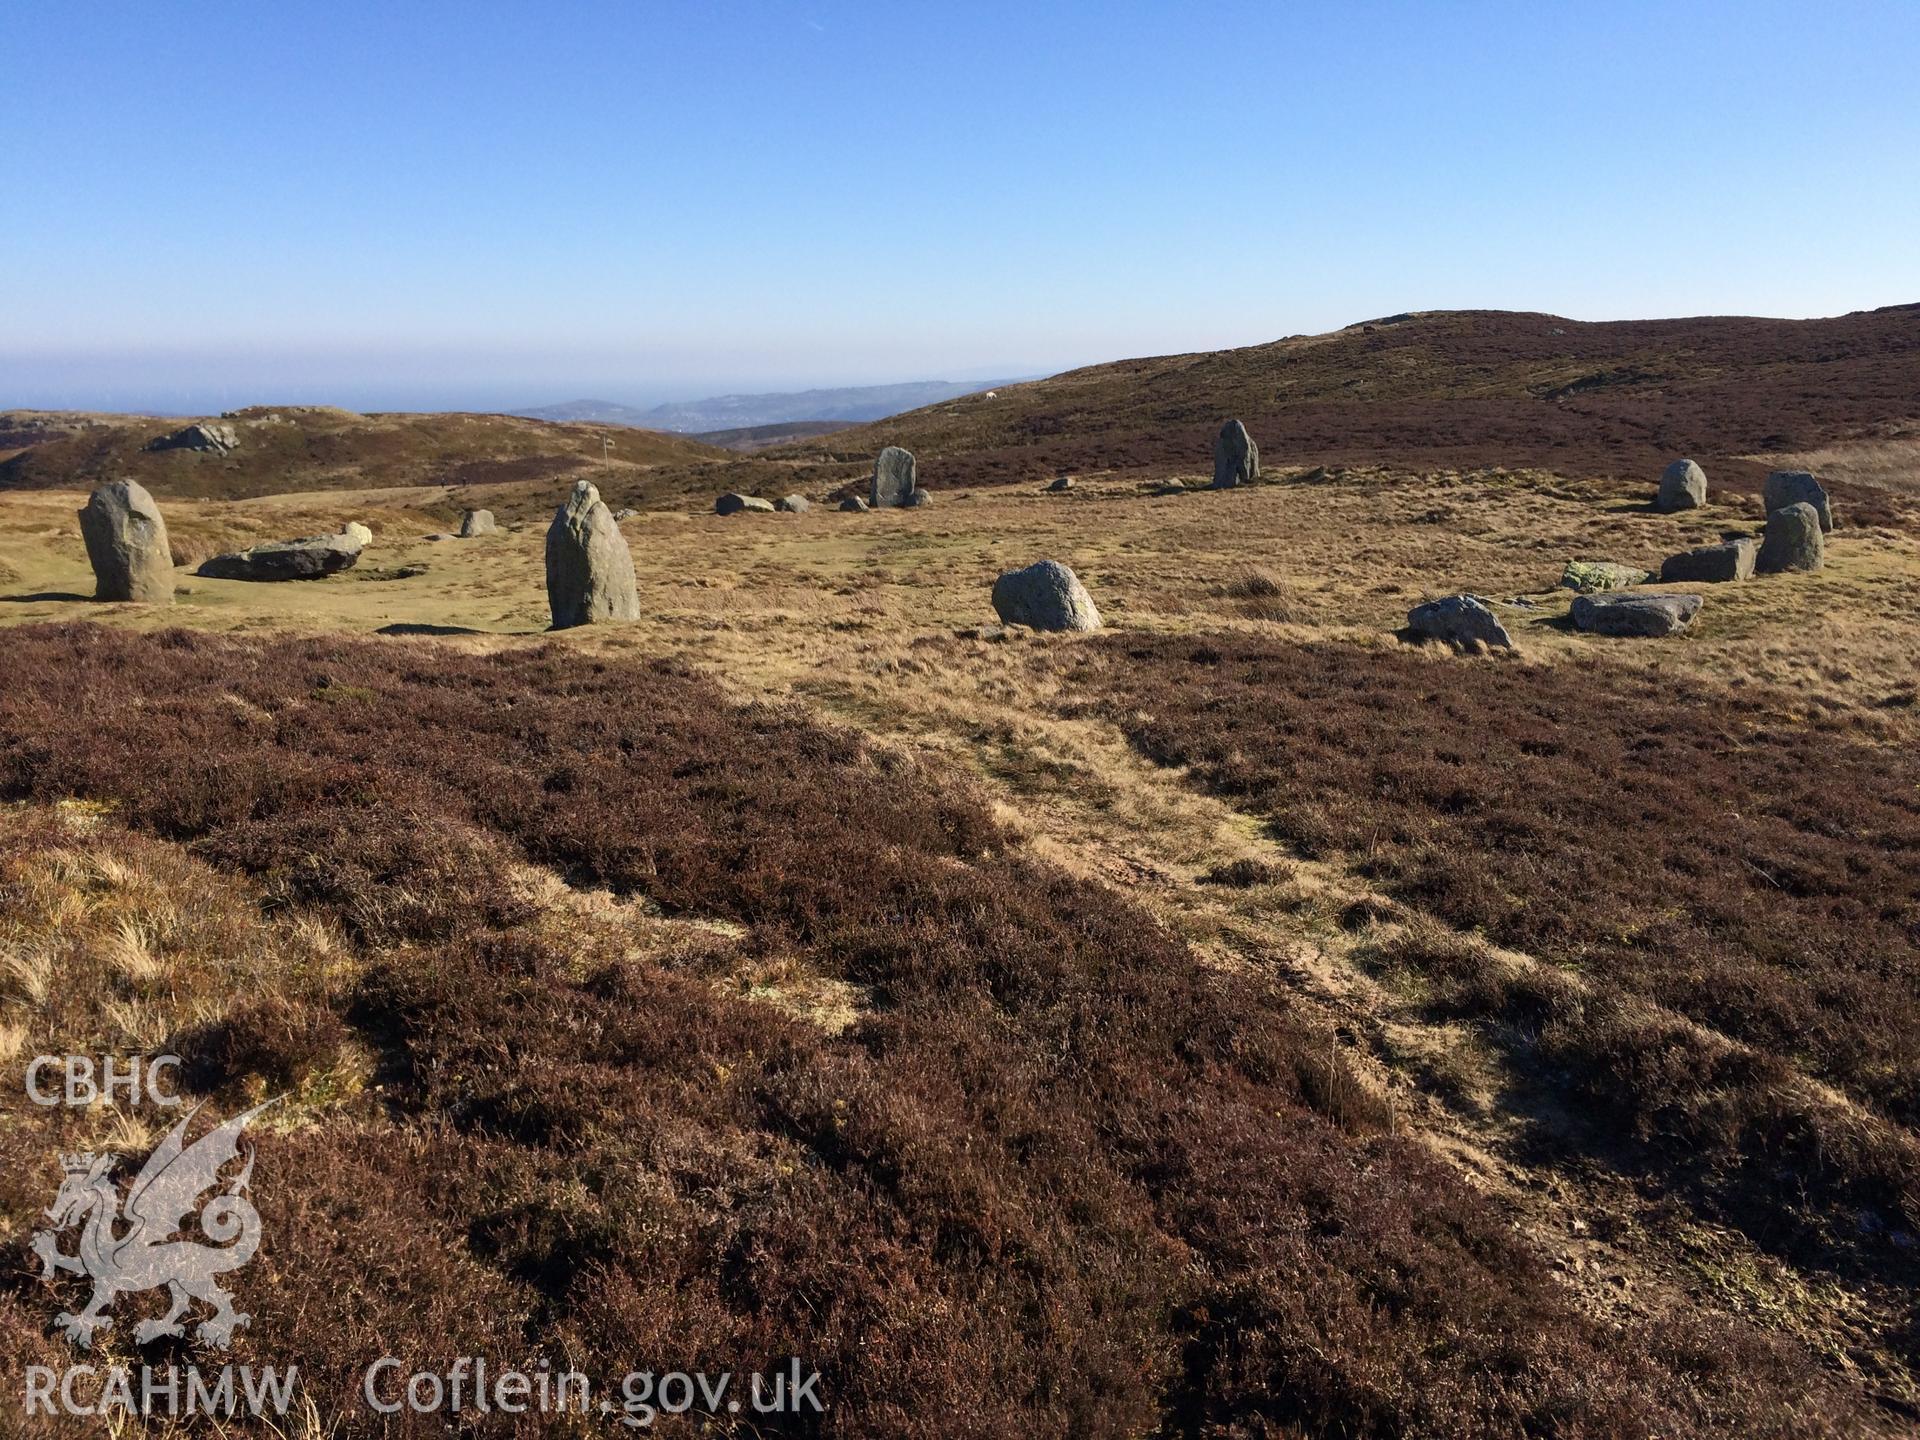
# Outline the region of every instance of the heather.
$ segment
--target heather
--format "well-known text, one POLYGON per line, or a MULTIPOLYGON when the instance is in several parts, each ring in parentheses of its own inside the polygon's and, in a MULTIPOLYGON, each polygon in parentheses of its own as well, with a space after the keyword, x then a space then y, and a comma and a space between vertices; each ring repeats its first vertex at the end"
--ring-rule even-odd
POLYGON ((1911 1260, 1883 1236, 1920 1220, 1920 859, 1920 762, 1835 720, 1815 722, 1788 698, 1592 656, 1545 664, 1475 664, 1419 652, 1216 635, 1157 639, 1118 636, 1080 651, 1066 670, 1082 706, 1117 720, 1141 752, 1252 812, 1297 855, 1341 865, 1428 921, 1374 958, 1392 977, 1418 986, 1434 1016, 1487 1019, 1532 1081, 1573 1097, 1592 1153, 1645 1170, 1773 1245, 1884 1277, 1910 1272, 1911 1260), (1518 969, 1488 949, 1501 946, 1539 963, 1518 969))
MULTIPOLYGON (((366 1355, 544 1354, 608 1376, 639 1365, 748 1369, 799 1355, 825 1373, 826 1417, 738 1433, 1605 1436, 1858 1433, 1865 1423, 1792 1345, 1710 1318, 1618 1326, 1583 1314, 1503 1213, 1338 1080, 1339 1051, 1274 974, 1206 968, 1140 905, 1028 855, 970 786, 942 768, 784 706, 735 704, 693 669, 537 645, 478 655, 409 640, 247 640, 63 626, 11 631, 0 708, 0 901, 20 943, 55 947, 98 911, 63 895, 177 894, 163 938, 100 981, 117 1004, 141 1003, 192 1062, 189 1084, 224 1103, 289 1089, 289 1116, 261 1137, 255 1185, 269 1240, 238 1290, 256 1320, 239 1344, 254 1360, 301 1361, 322 1415, 372 1434, 347 1401, 366 1355), (842 1028, 758 996, 742 975, 845 988, 858 1013, 842 1028)), ((85 1121, 53 1115, 3 1131, 8 1215, 39 1205, 48 1159, 85 1121)), ((109 1006, 77 1013, 57 985, 9 997, 27 1048, 131 1022, 109 1006)), ((50 1357, 44 1286, 18 1264, 0 1282, 10 1361, 50 1357)), ((88 943, 48 966, 104 964, 88 943)))

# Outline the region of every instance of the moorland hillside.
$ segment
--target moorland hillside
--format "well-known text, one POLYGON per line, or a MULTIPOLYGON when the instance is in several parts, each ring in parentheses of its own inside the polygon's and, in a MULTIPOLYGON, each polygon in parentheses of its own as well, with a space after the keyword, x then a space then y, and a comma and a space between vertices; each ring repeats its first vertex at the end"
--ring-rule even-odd
MULTIPOLYGON (((1727 484, 1755 488, 1774 458, 1840 444, 1873 446, 1920 436, 1920 304, 1805 321, 1731 317, 1588 323, 1537 313, 1482 311, 1411 313, 1246 348, 1119 361, 1000 390, 992 401, 973 396, 847 430, 820 443, 838 453, 866 453, 892 442, 914 450, 934 483, 953 485, 1030 481, 1087 469, 1168 473, 1199 467, 1224 416, 1243 418, 1263 450, 1304 465, 1393 464, 1426 468, 1534 467, 1576 478, 1651 476, 1676 455, 1691 455, 1727 484)), ((791 453, 817 453, 811 440, 791 453)))
POLYGON ((550 422, 496 414, 362 414, 324 406, 256 406, 206 420, 62 412, 12 412, 0 415, 0 464, 0 489, 84 488, 112 478, 133 478, 159 497, 239 499, 279 493, 413 486, 464 486, 516 481, 556 481, 590 464, 630 476, 640 469, 717 459, 718 451, 689 439, 629 428, 550 422), (213 436, 213 444, 166 443, 196 425, 213 436))

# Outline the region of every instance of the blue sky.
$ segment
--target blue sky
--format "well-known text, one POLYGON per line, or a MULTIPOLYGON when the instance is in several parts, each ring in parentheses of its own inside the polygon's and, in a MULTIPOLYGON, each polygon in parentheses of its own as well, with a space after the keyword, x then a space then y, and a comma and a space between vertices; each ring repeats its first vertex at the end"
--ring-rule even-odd
POLYGON ((1724 312, 1814 316, 1920 298, 1920 3, 1269 3, 678 3, 87 3, 11 0, 0 9, 0 133, 8 200, 0 234, 0 403, 154 406, 328 399, 362 406, 531 404, 589 393, 638 402, 742 389, 1036 373, 1121 356, 1252 343, 1410 308, 1534 308, 1590 319, 1724 312))

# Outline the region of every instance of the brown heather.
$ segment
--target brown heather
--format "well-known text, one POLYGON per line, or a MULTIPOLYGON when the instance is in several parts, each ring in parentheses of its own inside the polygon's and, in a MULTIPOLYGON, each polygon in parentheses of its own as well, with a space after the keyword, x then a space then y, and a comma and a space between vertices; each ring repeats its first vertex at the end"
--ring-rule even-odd
POLYGON ((1075 650, 1069 677, 1157 763, 1190 767, 1196 782, 1247 807, 1301 856, 1345 860, 1366 880, 1437 919, 1382 946, 1379 965, 1427 994, 1433 1014, 1490 1020, 1533 1082, 1558 1088, 1587 1122, 1578 1138, 1614 1163, 1646 1168, 1769 1244, 1871 1276, 1917 1278, 1912 1257, 1886 1238, 1920 1218, 1920 760, 1774 706, 1764 693, 1586 658, 1547 665, 1466 662, 1419 653, 1215 635, 1151 640, 1118 636, 1075 650), (1504 961, 1473 935, 1544 964, 1504 961))
MULTIPOLYGON (((967 787, 794 710, 733 704, 684 668, 592 659, 553 645, 475 657, 410 641, 254 641, 64 626, 11 631, 0 714, 0 909, 22 947, 71 946, 47 962, 92 978, 124 891, 165 942, 111 985, 10 990, 31 1046, 108 1038, 143 994, 195 1062, 192 1084, 230 1100, 293 1086, 283 1118, 260 1134, 255 1186, 268 1241, 235 1287, 254 1320, 234 1358, 302 1366, 322 1434, 441 1433, 439 1421, 377 1423, 351 1396, 367 1356, 548 1358, 606 1378, 634 1368, 754 1369, 796 1353, 824 1371, 828 1414, 738 1434, 1167 1436, 1822 1436, 1874 1430, 1802 1352, 1739 1324, 1671 1318, 1628 1327, 1582 1314, 1503 1213, 1415 1143, 1380 1131, 1274 976, 1204 967, 1148 913, 1109 890, 1024 856, 967 787), (728 978, 742 962, 856 988, 863 1013, 840 1030, 745 994, 728 978), (527 877, 564 876, 557 904, 527 877), (187 955, 231 951, 225 970, 187 955)), ((1288 765, 1313 765, 1320 845, 1357 842, 1354 796, 1387 794, 1382 876, 1436 894, 1423 840, 1472 815, 1480 745, 1461 749, 1451 805, 1393 776, 1378 677, 1400 677, 1399 721, 1444 739, 1472 702, 1425 696, 1408 664, 1337 675, 1309 650, 1228 656, 1185 648, 1108 646, 1091 664, 1118 694, 1135 678, 1171 709, 1140 740, 1288 814, 1288 765), (1338 721, 1360 768, 1348 773, 1276 702, 1315 683, 1355 690, 1338 721), (1241 667, 1300 668, 1235 740, 1241 761, 1202 748, 1235 717, 1241 667)), ((1892 1113, 1906 1103, 1900 1046, 1810 982, 1753 1023, 1827 1016, 1820 1064, 1892 1113)), ((21 1225, 44 1201, 53 1150, 78 1145, 92 1118, 39 1112, 0 1129, 0 1204, 21 1225)), ((44 1326, 54 1298, 18 1252, 0 1274, 0 1350, 9 1365, 63 1362, 44 1326)), ((1831 859, 1821 846, 1792 873, 1802 923, 1845 910, 1869 945, 1903 920, 1906 891, 1875 868, 1878 912, 1817 889, 1831 859)), ((1885 845, 1906 835, 1884 790, 1869 788, 1844 813, 1885 845)), ((1632 945, 1613 940, 1588 962, 1631 968, 1632 945)), ((1888 996, 1849 970, 1832 981, 1877 1004, 1888 996)))

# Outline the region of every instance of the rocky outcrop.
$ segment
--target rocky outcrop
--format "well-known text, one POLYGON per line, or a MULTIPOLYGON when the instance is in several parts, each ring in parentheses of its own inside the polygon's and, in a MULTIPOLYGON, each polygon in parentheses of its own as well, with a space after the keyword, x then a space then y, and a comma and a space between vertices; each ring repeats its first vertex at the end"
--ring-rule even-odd
POLYGON ((1824 566, 1825 534, 1818 511, 1812 503, 1798 502, 1773 511, 1768 515, 1764 535, 1754 570, 1760 574, 1773 574, 1794 571, 1817 571, 1824 566))
POLYGON ((917 487, 917 468, 914 456, 902 447, 887 446, 876 457, 869 498, 871 508, 886 508, 906 506, 917 487))
POLYGON ((1214 467, 1212 484, 1214 488, 1233 488, 1252 482, 1260 473, 1258 449, 1242 422, 1237 418, 1228 420, 1221 428, 1214 445, 1214 467))
POLYGON ((1662 583, 1706 583, 1740 581, 1751 578, 1755 570, 1756 542, 1749 537, 1727 542, 1699 547, 1671 556, 1663 563, 1659 578, 1662 583))
POLYGON ((83 537, 96 582, 95 598, 102 601, 166 604, 173 600, 173 567, 166 525, 151 495, 137 482, 122 479, 98 486, 78 514, 83 537))
POLYGON ((637 585, 632 558, 625 539, 592 482, 576 481, 567 501, 558 507, 546 538, 546 577, 552 628, 563 629, 587 624, 638 619, 637 585))
POLYGON ((1706 476, 1700 466, 1690 459, 1677 459, 1667 467, 1661 478, 1655 501, 1655 508, 1666 514, 1705 506, 1707 494, 1706 476))
POLYGON ((209 559, 200 566, 196 574, 209 578, 264 582, 317 579, 351 568, 360 557, 363 547, 356 538, 342 533, 267 543, 209 559))
POLYGON ((159 451, 180 449, 223 455, 238 448, 240 441, 237 431, 231 425, 207 422, 192 424, 149 441, 144 448, 149 451, 159 451))
POLYGON ((1692 624, 1702 605, 1702 597, 1691 594, 1635 594, 1631 595, 1580 595, 1572 604, 1570 617, 1577 630, 1604 636, 1656 638, 1682 632, 1692 624))
POLYGON ((1422 604, 1409 612, 1407 628, 1414 636, 1464 646, 1484 646, 1511 649, 1513 644, 1509 633, 1487 605, 1476 597, 1465 594, 1457 594, 1422 604))
POLYGON ((1044 560, 1026 568, 1002 573, 992 586, 991 601, 999 617, 1004 623, 1024 625, 1041 631, 1091 631, 1101 628, 1101 618, 1086 590, 1070 568, 1053 560, 1044 560))

